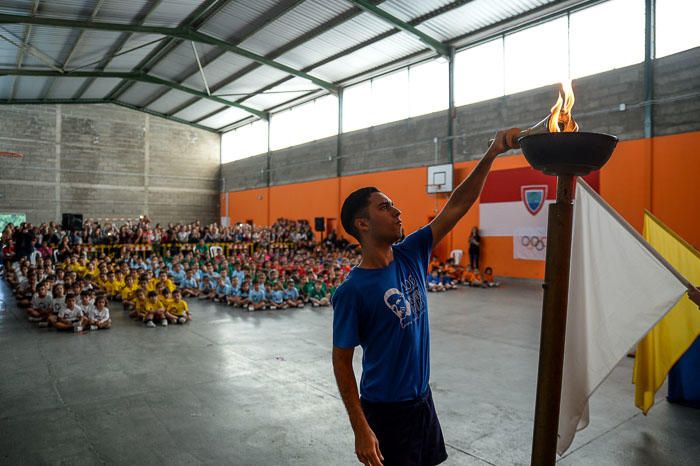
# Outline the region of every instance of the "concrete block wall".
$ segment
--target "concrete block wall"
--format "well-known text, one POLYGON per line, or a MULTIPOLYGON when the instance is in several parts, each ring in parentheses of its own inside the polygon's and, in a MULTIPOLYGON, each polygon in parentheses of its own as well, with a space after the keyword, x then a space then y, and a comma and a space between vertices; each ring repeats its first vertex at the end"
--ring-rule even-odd
POLYGON ((24 212, 30 222, 37 223, 53 220, 60 221, 62 213, 81 213, 87 218, 135 218, 144 214, 161 223, 200 220, 209 222, 217 219, 220 184, 220 136, 139 112, 108 104, 101 105, 50 105, 0 106, 0 150, 23 152, 24 159, 0 158, 0 212, 24 212))
MULTIPOLYGON (((271 185, 285 184, 337 176, 339 168, 340 176, 444 163, 448 160, 447 111, 439 112, 341 134, 340 140, 335 136, 270 153, 271 185)), ((621 139, 637 139, 644 137, 644 69, 642 63, 574 80, 576 99, 574 115, 582 131, 604 132, 616 135, 621 139)), ((456 108, 454 136, 454 162, 478 158, 484 153, 488 141, 498 129, 514 126, 527 127, 547 116, 556 99, 558 86, 552 85, 456 108)), ((661 135, 700 130, 700 48, 695 48, 654 61, 654 134, 661 135)), ((228 192, 266 186, 266 153, 222 166, 228 192)))

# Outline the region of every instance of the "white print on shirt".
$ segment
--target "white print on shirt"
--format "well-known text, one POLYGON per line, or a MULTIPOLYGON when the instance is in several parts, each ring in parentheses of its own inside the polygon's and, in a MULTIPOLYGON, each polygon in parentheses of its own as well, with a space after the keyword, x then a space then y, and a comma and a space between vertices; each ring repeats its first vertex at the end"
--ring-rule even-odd
POLYGON ((395 288, 391 288, 386 291, 384 295, 384 301, 387 306, 399 319, 402 330, 419 319, 425 308, 424 302, 417 281, 413 275, 409 275, 408 277, 401 285, 403 292, 395 288))

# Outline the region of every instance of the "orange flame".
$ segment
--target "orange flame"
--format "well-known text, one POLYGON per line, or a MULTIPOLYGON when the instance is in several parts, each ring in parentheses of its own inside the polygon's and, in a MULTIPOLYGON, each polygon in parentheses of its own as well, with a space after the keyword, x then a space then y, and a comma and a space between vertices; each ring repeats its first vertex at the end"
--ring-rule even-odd
POLYGON ((561 83, 564 96, 562 99, 562 93, 560 92, 556 103, 551 109, 551 113, 548 124, 548 128, 550 132, 574 132, 578 131, 578 125, 573 118, 571 114, 571 110, 574 104, 575 100, 573 91, 571 81, 561 83))

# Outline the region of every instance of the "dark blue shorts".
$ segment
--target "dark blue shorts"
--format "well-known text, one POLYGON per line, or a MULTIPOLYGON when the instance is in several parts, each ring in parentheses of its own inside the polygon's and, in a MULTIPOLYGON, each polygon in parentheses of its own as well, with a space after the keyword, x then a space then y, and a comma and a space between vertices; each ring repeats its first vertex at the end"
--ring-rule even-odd
POLYGON ((377 437, 385 466, 402 465, 430 466, 439 464, 445 461, 447 457, 442 431, 435 409, 430 388, 427 393, 418 399, 394 403, 379 403, 371 402, 361 399, 361 404, 367 421, 377 437))

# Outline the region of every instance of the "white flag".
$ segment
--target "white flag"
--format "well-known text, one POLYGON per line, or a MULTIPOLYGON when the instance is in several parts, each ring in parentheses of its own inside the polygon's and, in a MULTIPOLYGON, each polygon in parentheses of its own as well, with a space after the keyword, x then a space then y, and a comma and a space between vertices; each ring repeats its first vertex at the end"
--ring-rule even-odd
POLYGON ((588 425, 588 399, 623 357, 687 291, 686 287, 648 248, 643 241, 611 213, 612 209, 580 179, 577 184, 574 210, 573 233, 568 302, 568 310, 557 450, 560 456, 569 448, 577 431, 588 425))

